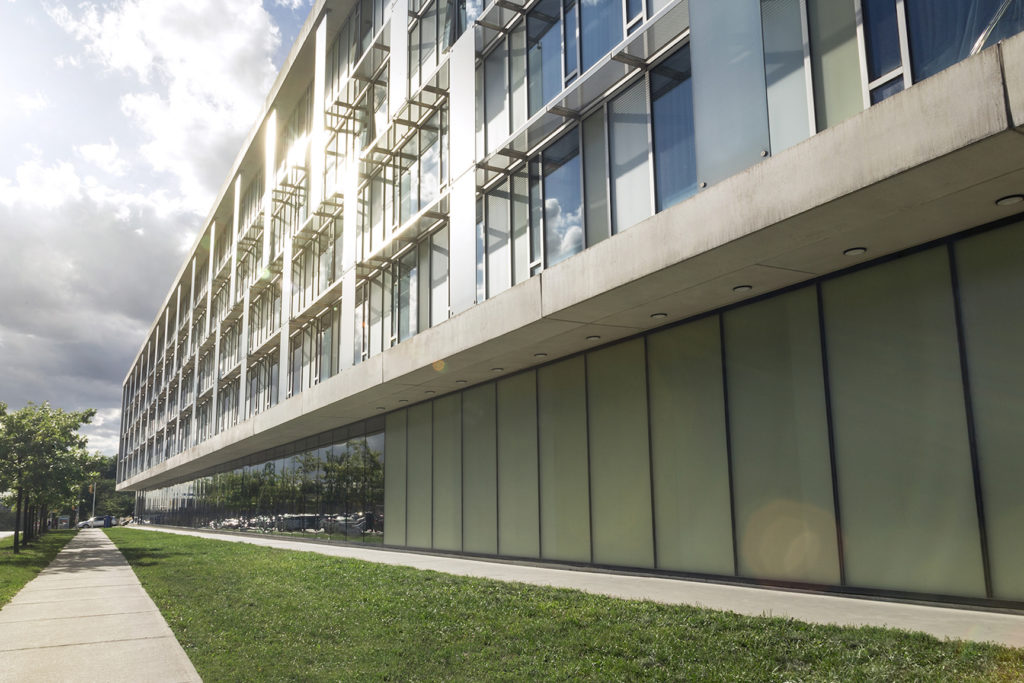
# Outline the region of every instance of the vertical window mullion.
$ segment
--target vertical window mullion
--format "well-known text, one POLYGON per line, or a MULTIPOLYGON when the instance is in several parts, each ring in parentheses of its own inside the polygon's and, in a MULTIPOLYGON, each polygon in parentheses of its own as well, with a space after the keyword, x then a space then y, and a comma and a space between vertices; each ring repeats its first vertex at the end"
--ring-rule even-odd
POLYGON ((862 0, 854 0, 856 19, 856 29, 862 87, 863 108, 868 109, 871 105, 865 36, 862 0))
POLYGON ((909 88, 912 84, 912 75, 908 33, 905 6, 905 0, 896 0, 896 12, 899 37, 901 62, 903 73, 903 84, 904 88, 909 88))

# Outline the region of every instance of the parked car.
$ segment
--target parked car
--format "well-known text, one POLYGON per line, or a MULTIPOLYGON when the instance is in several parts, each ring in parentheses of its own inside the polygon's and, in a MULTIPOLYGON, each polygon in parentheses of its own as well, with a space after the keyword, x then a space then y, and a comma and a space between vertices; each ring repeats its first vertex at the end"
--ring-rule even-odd
MULTIPOLYGON (((77 528, 81 529, 86 528, 102 528, 106 526, 104 520, 108 517, 102 516, 95 516, 79 523, 78 522, 77 528)), ((115 526, 117 522, 116 518, 110 517, 110 526, 115 526)))

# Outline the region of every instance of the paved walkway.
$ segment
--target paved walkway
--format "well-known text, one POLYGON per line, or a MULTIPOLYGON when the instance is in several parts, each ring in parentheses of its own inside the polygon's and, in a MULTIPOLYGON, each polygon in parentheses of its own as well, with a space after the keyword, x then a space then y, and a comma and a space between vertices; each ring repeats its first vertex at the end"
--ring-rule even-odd
POLYGON ((0 612, 0 681, 134 681, 184 682, 201 680, 164 619, 141 585, 122 555, 102 531, 88 529, 81 531, 70 541, 49 566, 23 588, 0 612))
POLYGON ((338 556, 460 575, 577 589, 588 592, 629 599, 650 600, 671 604, 686 604, 730 611, 753 616, 763 615, 789 617, 812 623, 885 626, 928 633, 941 638, 996 642, 1014 647, 1024 647, 1024 614, 914 604, 695 581, 559 568, 398 551, 351 545, 331 545, 264 535, 233 534, 152 527, 140 527, 145 529, 338 556))

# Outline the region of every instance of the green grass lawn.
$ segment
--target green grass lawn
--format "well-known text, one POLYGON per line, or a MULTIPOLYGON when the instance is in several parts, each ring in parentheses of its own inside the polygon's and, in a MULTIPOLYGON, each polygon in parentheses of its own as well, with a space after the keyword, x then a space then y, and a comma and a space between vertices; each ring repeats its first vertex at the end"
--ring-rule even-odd
POLYGON ((575 591, 460 577, 319 555, 140 530, 105 530, 123 552, 205 680, 398 680, 739 680, 762 681, 835 680, 1019 680, 1024 678, 1024 651, 963 642, 943 642, 926 635, 884 629, 817 626, 780 618, 753 618, 724 612, 615 599, 575 591))
POLYGON ((78 532, 73 530, 48 532, 15 555, 13 551, 13 536, 0 540, 0 608, 10 601, 18 591, 50 563, 63 547, 78 532))

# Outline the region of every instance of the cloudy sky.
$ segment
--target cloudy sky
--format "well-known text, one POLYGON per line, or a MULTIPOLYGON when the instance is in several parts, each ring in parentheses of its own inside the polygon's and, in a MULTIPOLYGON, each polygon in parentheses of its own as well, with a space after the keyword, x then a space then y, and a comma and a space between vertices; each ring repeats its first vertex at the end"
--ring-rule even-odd
POLYGON ((0 401, 15 409, 33 400, 69 410, 93 407, 100 411, 88 432, 92 449, 116 455, 122 381, 237 152, 310 9, 311 0, 0 0, 0 401))

